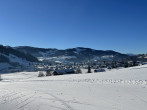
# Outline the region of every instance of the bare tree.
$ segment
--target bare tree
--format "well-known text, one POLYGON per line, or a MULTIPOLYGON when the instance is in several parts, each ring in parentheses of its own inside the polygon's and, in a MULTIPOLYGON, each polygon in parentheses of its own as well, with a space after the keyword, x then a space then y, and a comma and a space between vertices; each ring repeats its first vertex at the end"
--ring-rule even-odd
POLYGON ((77 74, 82 73, 81 69, 79 68, 78 68, 76 69, 76 73, 79 73, 77 74))
POLYGON ((43 72, 41 70, 38 75, 38 77, 42 77, 45 76, 43 72))

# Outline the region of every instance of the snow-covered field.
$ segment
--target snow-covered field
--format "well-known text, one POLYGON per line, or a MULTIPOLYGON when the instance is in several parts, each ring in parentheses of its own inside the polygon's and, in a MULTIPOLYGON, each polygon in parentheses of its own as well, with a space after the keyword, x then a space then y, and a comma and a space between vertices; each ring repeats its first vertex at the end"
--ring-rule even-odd
POLYGON ((0 110, 147 110, 147 65, 135 67, 125 69, 113 70, 105 72, 86 74, 79 74, 67 75, 57 76, 41 77, 37 77, 38 72, 26 72, 6 74, 1 75, 3 79, 0 83, 0 110))

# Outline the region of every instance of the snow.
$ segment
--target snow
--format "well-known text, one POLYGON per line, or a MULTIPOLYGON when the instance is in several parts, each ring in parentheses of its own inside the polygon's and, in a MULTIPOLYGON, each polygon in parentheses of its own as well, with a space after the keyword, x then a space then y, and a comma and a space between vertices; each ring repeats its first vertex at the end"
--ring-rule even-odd
POLYGON ((54 55, 57 50, 50 50, 45 52, 39 51, 39 55, 40 53, 42 57, 49 57, 50 55, 54 55))
POLYGON ((41 52, 38 53, 42 55, 42 57, 46 57, 48 55, 44 52, 39 51, 41 52))
POLYGON ((81 52, 86 50, 86 49, 79 47, 77 47, 75 53, 79 54, 81 52))
POLYGON ((29 65, 29 61, 26 61, 26 59, 23 59, 11 54, 8 56, 8 57, 11 63, 12 62, 17 62, 21 65, 25 65, 25 66, 29 65))
MULTIPOLYGON (((139 66, 130 68, 122 69, 118 69, 104 72, 85 74, 62 75, 60 76, 37 77, 39 72, 24 72, 9 74, 3 74, 2 77, 3 80, 0 83, 0 110, 146 110, 147 108, 147 65, 142 65, 144 66, 139 66)), ((84 69, 83 72, 87 72, 84 69)))
MULTIPOLYGON (((2 53, 0 53, 2 55, 6 57, 11 61, 9 62, 14 62, 12 63, 16 62, 14 63, 19 63, 19 64, 24 66, 28 66, 30 62, 25 59, 18 57, 12 54, 7 55, 2 53)), ((11 66, 10 65, 8 62, 9 66, 6 67, 13 67, 11 66)), ((7 69, 6 68, 6 70, 7 70, 7 69)))
POLYGON ((38 60, 41 61, 46 60, 53 61, 57 61, 64 62, 68 59, 73 59, 77 57, 75 56, 66 56, 62 55, 64 56, 54 57, 38 57, 38 60))
POLYGON ((114 58, 114 56, 112 55, 106 55, 101 57, 101 58, 105 59, 114 58))

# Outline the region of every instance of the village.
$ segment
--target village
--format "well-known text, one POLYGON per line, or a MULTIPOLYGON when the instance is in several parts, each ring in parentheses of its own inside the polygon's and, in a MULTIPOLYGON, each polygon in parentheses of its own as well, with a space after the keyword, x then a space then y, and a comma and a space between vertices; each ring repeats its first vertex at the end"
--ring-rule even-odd
POLYGON ((84 73, 91 73, 104 72, 108 70, 109 71, 113 69, 117 69, 126 68, 130 67, 143 65, 147 63, 146 62, 138 61, 128 60, 124 60, 126 61, 89 61, 82 63, 63 63, 59 62, 51 63, 35 63, 34 66, 34 71, 39 71, 39 73, 38 77, 48 76, 57 75, 74 74, 82 74, 84 70, 84 73), (46 74, 42 73, 45 72, 46 74))

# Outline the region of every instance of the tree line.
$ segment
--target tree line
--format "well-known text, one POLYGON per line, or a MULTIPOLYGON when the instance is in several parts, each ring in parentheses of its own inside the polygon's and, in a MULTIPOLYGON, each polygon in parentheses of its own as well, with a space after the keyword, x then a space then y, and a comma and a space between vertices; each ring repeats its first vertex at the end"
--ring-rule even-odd
POLYGON ((6 47, 2 45, 0 45, 0 53, 3 53, 0 55, 0 62, 9 62, 9 60, 6 56, 2 55, 3 54, 7 55, 8 56, 11 54, 17 56, 17 57, 26 59, 27 61, 34 62, 38 62, 38 59, 35 57, 27 53, 19 52, 21 51, 16 50, 9 46, 6 47))

